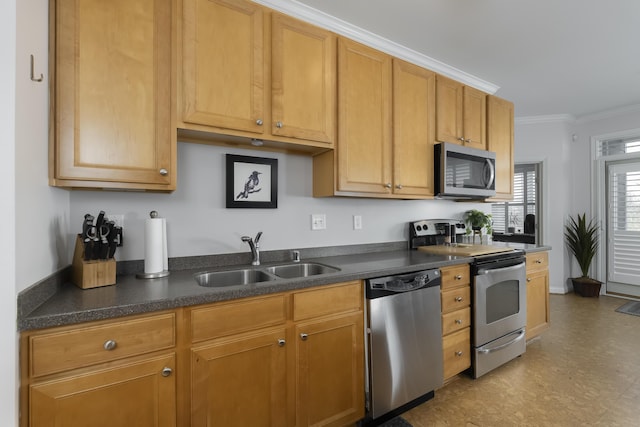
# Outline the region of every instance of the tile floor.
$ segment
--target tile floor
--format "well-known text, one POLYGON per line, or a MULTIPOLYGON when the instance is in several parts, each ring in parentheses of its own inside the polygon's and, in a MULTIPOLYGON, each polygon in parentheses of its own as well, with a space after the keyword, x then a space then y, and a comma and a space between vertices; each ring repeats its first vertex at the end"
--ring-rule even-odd
POLYGON ((476 380, 463 376, 436 392, 433 399, 405 413, 403 417, 415 427, 448 426, 482 427, 509 426, 640 426, 640 317, 615 312, 616 308, 628 301, 612 297, 584 298, 571 294, 550 296, 551 328, 529 343, 525 354, 476 380))

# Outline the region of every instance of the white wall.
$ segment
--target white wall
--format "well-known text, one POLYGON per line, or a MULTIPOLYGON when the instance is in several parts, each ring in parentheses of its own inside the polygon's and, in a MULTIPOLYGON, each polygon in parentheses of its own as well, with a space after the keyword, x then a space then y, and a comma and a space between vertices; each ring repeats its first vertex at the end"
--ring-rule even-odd
POLYGON ((570 149, 572 130, 571 126, 565 121, 549 121, 545 122, 516 120, 515 129, 515 162, 543 162, 542 215, 542 243, 552 247, 549 256, 550 291, 554 293, 566 293, 568 289, 566 281, 570 259, 565 249, 563 235, 564 219, 569 209, 573 191, 571 179, 574 162, 572 161, 570 149))
POLYGON ((17 2, 17 20, 16 107, 16 127, 15 131, 16 151, 16 233, 20 237, 16 242, 16 282, 19 291, 69 264, 68 254, 69 191, 48 187, 48 116, 49 112, 48 83, 48 0, 27 0, 17 2), (35 76, 44 75, 44 82, 37 83, 30 80, 29 54, 35 55, 35 76))
POLYGON ((144 220, 151 210, 157 210, 161 216, 167 218, 169 257, 249 251, 248 246, 239 239, 243 235, 255 235, 259 230, 264 232, 261 242, 262 250, 268 250, 385 242, 407 240, 408 221, 429 218, 462 218, 464 211, 474 208, 490 211, 490 205, 437 200, 425 201, 384 200, 352 198, 312 198, 312 157, 300 156, 186 143, 178 143, 178 188, 173 194, 79 191, 71 193, 71 234, 79 232, 84 214, 105 210, 107 214, 125 214, 125 246, 119 249, 117 260, 143 259, 144 255, 144 220), (226 209, 225 204, 225 153, 278 158, 279 192, 277 209, 226 209), (327 229, 323 231, 311 231, 310 214, 327 214, 327 229), (352 215, 362 215, 363 230, 353 230, 352 215))
POLYGON ((0 275, 2 282, 0 286, 0 340, 3 349, 0 353, 0 376, 2 383, 0 390, 0 425, 18 426, 18 346, 16 328, 16 299, 17 291, 15 283, 16 271, 15 265, 16 257, 14 250, 16 238, 15 229, 16 216, 15 203, 15 157, 14 153, 15 143, 15 102, 16 98, 15 87, 16 55, 15 47, 16 29, 15 20, 17 0, 5 0, 0 3, 0 40, 0 57, 3 58, 0 68, 0 138, 0 198, 3 202, 0 211, 0 221, 5 231, 0 249, 0 275))

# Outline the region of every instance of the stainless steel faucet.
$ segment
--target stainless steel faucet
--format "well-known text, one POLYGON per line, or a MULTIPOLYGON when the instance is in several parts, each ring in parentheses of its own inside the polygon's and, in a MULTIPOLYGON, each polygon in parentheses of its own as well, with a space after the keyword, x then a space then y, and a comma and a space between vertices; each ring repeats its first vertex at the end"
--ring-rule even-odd
POLYGON ((255 240, 248 236, 244 236, 241 238, 243 242, 245 242, 249 244, 253 258, 252 265, 260 265, 259 241, 261 237, 262 233, 261 231, 256 234, 255 240))

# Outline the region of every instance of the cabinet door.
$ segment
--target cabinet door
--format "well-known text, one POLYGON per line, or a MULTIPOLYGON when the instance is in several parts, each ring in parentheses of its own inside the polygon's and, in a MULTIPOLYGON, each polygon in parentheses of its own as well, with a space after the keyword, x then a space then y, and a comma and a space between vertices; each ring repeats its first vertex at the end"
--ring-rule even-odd
POLYGON ((394 58, 393 65, 393 155, 394 194, 433 196, 434 192, 434 172, 435 114, 435 84, 436 76, 434 72, 394 58))
POLYGON ((363 339, 363 315, 361 311, 357 313, 298 324, 295 329, 296 334, 296 376, 297 380, 296 401, 297 426, 342 426, 354 423, 364 416, 364 362, 363 339))
POLYGON ((286 348, 284 344, 285 329, 277 329, 226 340, 221 340, 191 350, 191 426, 250 426, 254 427, 282 426, 286 424, 287 387, 286 378, 286 348))
POLYGON ((548 286, 549 288, 548 270, 542 270, 527 274, 527 314, 526 337, 527 340, 539 335, 549 327, 549 297, 548 286))
POLYGON ((451 79, 438 75, 436 79, 436 139, 441 142, 445 142, 459 144, 463 144, 463 89, 464 85, 451 79))
POLYGON ((391 194, 391 169, 392 165, 391 152, 391 97, 392 83, 391 56, 347 39, 340 38, 338 44, 338 153, 338 190, 366 193, 391 194))
POLYGON ((33 427, 78 426, 107 427, 116 426, 167 427, 176 425, 176 402, 174 373, 176 357, 172 354, 151 359, 124 364, 108 369, 80 374, 60 379, 34 384, 29 387, 30 400, 29 425, 33 427))
POLYGON ((183 56, 182 60, 183 108, 183 121, 190 123, 251 132, 259 134, 264 133, 264 87, 265 83, 264 68, 264 24, 263 9, 257 4, 241 0, 183 0, 183 56))
POLYGON ((55 3, 55 27, 52 37, 55 41, 53 57, 55 64, 55 85, 52 89, 54 121, 51 174, 51 185, 77 187, 103 187, 170 190, 175 188, 176 178, 175 162, 176 138, 171 113, 172 0, 116 0, 107 2, 94 0, 60 0, 55 3))
POLYGON ((507 200, 513 200, 514 154, 514 108, 513 103, 490 95, 487 98, 487 149, 496 153, 496 196, 492 199, 507 200))
POLYGON ((464 86, 463 93, 463 135, 465 139, 465 145, 469 147, 484 150, 487 148, 486 139, 486 99, 487 95, 483 92, 468 86, 464 86))
POLYGON ((336 38, 332 33, 286 16, 274 13, 272 20, 272 112, 271 134, 333 144, 335 137, 336 93, 336 38))

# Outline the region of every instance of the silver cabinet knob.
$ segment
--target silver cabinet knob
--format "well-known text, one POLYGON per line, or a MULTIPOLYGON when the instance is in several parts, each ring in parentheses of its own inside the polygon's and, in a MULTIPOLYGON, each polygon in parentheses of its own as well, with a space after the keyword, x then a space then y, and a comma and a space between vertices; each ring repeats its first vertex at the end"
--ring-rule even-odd
POLYGON ((114 350, 117 346, 117 342, 114 340, 109 340, 104 343, 103 348, 108 351, 114 350))
POLYGON ((529 282, 531 281, 531 278, 527 278, 526 281, 529 282))
POLYGON ((276 127, 278 128, 282 128, 283 127, 283 123, 281 121, 277 121, 276 123, 276 127))
POLYGON ((397 184, 396 187, 396 189, 401 189, 404 187, 400 184, 397 184))
POLYGON ((462 142, 464 143, 465 142, 465 138, 463 137, 458 137, 457 139, 462 142))
POLYGON ((463 352, 461 351, 456 351, 455 354, 457 357, 461 357, 463 354, 463 352))
POLYGON ((172 369, 170 367, 166 367, 162 370, 161 374, 163 377, 167 377, 171 375, 172 373, 172 369))
POLYGON ((262 126, 263 125, 263 121, 262 119, 258 119, 257 118, 256 123, 258 126, 262 126))
POLYGON ((287 342, 283 339, 278 339, 278 346, 283 347, 286 343, 287 342))
POLYGON ((538 259, 536 259, 535 262, 537 264, 541 264, 542 262, 542 260, 538 259))
POLYGON ((159 173, 163 176, 169 175, 168 174, 168 170, 164 168, 160 169, 159 173))
POLYGON ((461 319, 456 319, 455 322, 457 324, 461 324, 463 323, 461 319))
POLYGON ((458 302, 459 302, 463 301, 463 297, 459 296, 457 297, 455 297, 455 301, 458 302))
POLYGON ((388 183, 383 186, 386 188, 390 188, 388 189, 392 188, 392 184, 390 183, 388 183))
POLYGON ((462 278, 462 276, 460 275, 456 275, 455 278, 455 280, 461 280, 462 278))
POLYGON ((300 336, 301 340, 306 341, 308 337, 308 334, 304 333, 301 333, 300 336))

